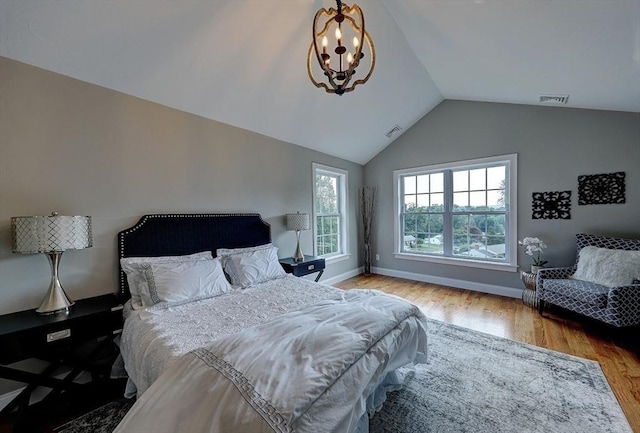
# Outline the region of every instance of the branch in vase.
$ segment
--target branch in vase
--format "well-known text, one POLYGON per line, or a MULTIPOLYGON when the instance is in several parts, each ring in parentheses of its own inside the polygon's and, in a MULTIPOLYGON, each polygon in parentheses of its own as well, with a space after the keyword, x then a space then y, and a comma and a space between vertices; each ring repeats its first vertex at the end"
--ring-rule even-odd
POLYGON ((374 221, 377 204, 378 192, 377 187, 362 187, 360 190, 360 209, 363 223, 364 233, 364 240, 365 244, 371 244, 373 221, 374 221))

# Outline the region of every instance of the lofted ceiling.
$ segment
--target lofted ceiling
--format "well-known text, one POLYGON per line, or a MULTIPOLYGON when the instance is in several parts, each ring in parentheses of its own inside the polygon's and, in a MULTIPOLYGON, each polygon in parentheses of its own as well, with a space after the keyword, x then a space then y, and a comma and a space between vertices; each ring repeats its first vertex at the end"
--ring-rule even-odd
POLYGON ((388 145, 444 99, 453 99, 539 105, 539 95, 570 95, 565 107, 640 112, 640 0, 356 0, 365 13, 366 25, 376 47, 377 66, 369 82, 340 97, 313 87, 306 73, 306 57, 311 39, 311 23, 318 8, 336 6, 333 0, 0 0, 0 55, 124 93, 363 164, 388 145), (397 124, 404 130, 389 139, 385 134, 397 124))

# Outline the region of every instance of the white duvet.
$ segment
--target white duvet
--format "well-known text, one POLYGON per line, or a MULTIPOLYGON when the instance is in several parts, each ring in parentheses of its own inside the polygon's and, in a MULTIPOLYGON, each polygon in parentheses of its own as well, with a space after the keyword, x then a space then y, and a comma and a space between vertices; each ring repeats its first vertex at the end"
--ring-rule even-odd
POLYGON ((367 431, 367 411, 372 409, 380 385, 393 379, 395 369, 406 364, 426 362, 426 320, 417 307, 399 298, 369 291, 348 291, 339 298, 320 302, 286 314, 269 322, 219 339, 214 343, 190 352, 177 361, 143 394, 117 428, 115 432, 342 432, 367 431))
POLYGON ((187 352, 211 343, 220 338, 269 321, 284 314, 323 300, 339 298, 345 292, 339 289, 292 276, 288 276, 263 283, 247 289, 239 290, 217 297, 204 299, 198 301, 163 304, 140 310, 130 311, 125 322, 120 347, 127 373, 130 377, 127 397, 139 396, 174 362, 187 352))

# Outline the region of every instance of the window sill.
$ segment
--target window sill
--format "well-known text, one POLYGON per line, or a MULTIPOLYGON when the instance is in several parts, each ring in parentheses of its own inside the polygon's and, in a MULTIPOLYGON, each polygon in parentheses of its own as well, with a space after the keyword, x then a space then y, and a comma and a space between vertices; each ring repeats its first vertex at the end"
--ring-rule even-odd
POLYGON ((518 266, 505 263, 498 263, 488 262, 458 258, 425 256, 425 255, 405 253, 394 253, 394 257, 398 259, 420 261, 427 262, 450 265, 461 266, 484 269, 507 272, 518 272, 518 266))

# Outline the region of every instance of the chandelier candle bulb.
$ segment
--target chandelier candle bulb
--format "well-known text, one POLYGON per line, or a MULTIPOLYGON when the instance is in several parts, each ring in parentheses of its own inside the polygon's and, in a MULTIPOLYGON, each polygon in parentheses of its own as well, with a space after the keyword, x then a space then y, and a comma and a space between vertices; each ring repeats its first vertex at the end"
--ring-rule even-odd
MULTIPOLYGON (((342 44, 342 38, 340 33, 340 36, 337 40, 337 46, 335 49, 335 53, 341 56, 340 57, 342 60, 342 56, 346 51, 346 46, 345 48, 342 44)), ((339 29, 337 29, 336 32, 336 36, 338 36, 339 34, 339 29)))

